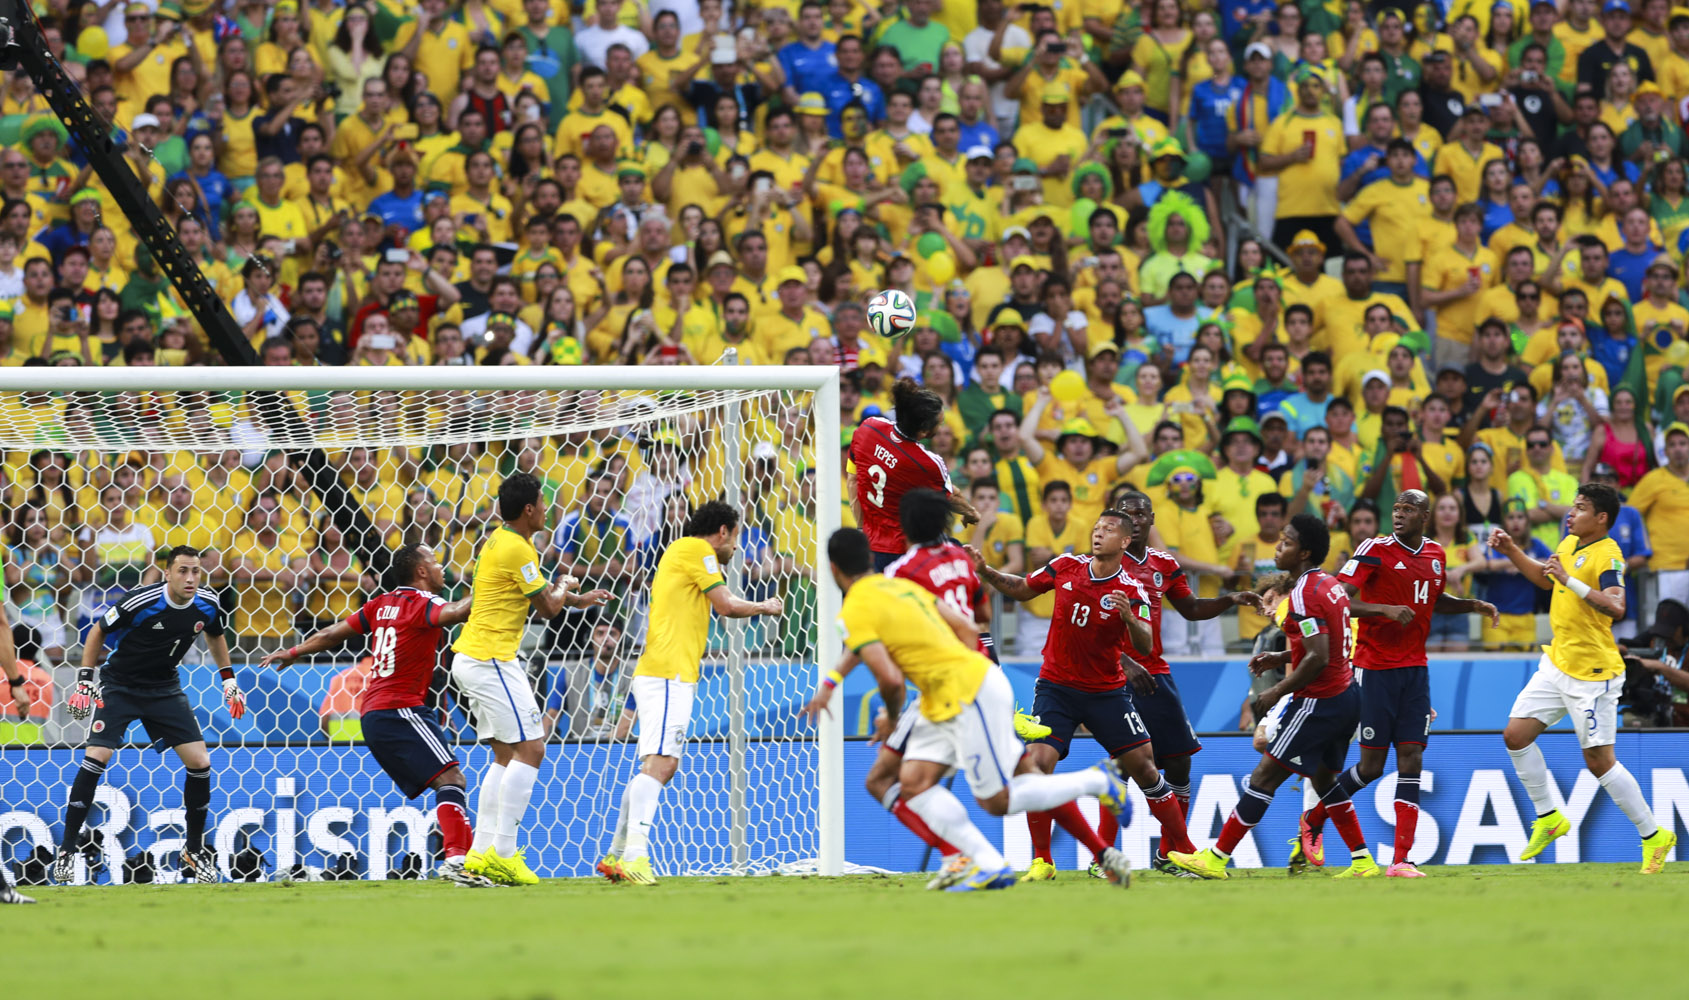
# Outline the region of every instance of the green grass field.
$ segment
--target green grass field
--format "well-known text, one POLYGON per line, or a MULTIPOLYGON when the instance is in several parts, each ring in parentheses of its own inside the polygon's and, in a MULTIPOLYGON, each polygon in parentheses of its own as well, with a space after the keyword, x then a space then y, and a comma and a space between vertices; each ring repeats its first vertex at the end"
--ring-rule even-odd
POLYGON ((280 884, 31 890, 43 905, 0 908, 0 940, 5 940, 4 996, 26 998, 89 995, 187 1000, 200 997, 449 997, 463 1000, 598 997, 1039 997, 1063 995, 1149 997, 1571 997, 1670 995, 1681 974, 1675 919, 1689 884, 1689 864, 1670 865, 1662 876, 1641 878, 1633 864, 1432 869, 1427 880, 1338 882, 1316 875, 1289 880, 1281 871, 1242 872, 1226 883, 1193 883, 1144 872, 1126 893, 1075 873, 1002 892, 962 896, 925 892, 917 877, 671 879, 650 890, 586 880, 551 881, 530 889, 466 890, 436 882, 280 884))

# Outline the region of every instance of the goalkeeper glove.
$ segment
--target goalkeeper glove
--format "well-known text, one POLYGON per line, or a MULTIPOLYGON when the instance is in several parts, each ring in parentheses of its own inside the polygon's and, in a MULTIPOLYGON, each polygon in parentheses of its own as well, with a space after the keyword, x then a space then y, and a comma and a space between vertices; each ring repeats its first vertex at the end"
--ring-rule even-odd
POLYGON ((95 678, 94 668, 83 667, 78 670, 77 681, 68 700, 68 709, 73 719, 81 720, 87 718, 96 707, 103 707, 103 701, 100 696, 100 688, 95 678))
POLYGON ((242 719, 246 711, 246 705, 244 697, 234 676, 230 676, 223 679, 223 694, 225 703, 232 718, 236 720, 242 719))

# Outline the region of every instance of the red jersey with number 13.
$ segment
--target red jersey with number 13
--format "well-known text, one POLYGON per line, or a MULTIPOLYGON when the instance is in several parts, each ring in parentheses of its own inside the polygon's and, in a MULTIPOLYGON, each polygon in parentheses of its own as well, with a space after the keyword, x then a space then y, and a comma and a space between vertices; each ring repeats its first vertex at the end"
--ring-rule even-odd
POLYGON ((1151 625, 1154 634, 1152 651, 1148 654, 1139 653, 1128 643, 1124 653, 1151 674, 1170 674, 1170 668, 1164 658, 1161 628, 1164 595, 1182 599, 1193 594, 1188 580, 1172 554, 1148 547, 1141 561, 1133 558, 1129 551, 1124 555, 1122 565, 1124 573, 1138 582, 1149 595, 1148 605, 1151 625))
POLYGON ((1354 665, 1368 671, 1428 665, 1426 646, 1432 619, 1432 609, 1446 586, 1446 556, 1439 543, 1424 537, 1417 549, 1408 547, 1392 534, 1364 540, 1337 574, 1340 581, 1357 586, 1357 598, 1368 603, 1405 606, 1413 610, 1414 618, 1405 627, 1384 616, 1368 617, 1359 624, 1354 665))
POLYGON ((917 442, 901 435, 891 420, 877 416, 864 419, 852 436, 850 457, 856 471, 856 496, 862 519, 862 529, 867 536, 872 551, 879 553, 903 553, 909 545, 902 532, 899 516, 899 503, 904 494, 915 489, 932 489, 947 494, 953 491, 946 463, 917 442))
POLYGON ((360 711, 413 707, 424 705, 445 630, 439 623, 441 610, 447 602, 433 594, 407 586, 376 596, 344 621, 353 631, 370 637, 371 670, 362 697, 360 711))
POLYGON ((1149 593, 1122 569, 1101 579, 1093 578, 1091 555, 1060 554, 1025 579, 1034 593, 1054 592, 1055 604, 1044 649, 1040 678, 1084 692, 1116 691, 1127 683, 1120 657, 1130 648, 1130 638, 1123 615, 1134 614, 1149 618, 1149 593), (1131 595, 1131 608, 1117 608, 1110 594, 1119 590, 1131 595))
MULTIPOLYGON (((976 621, 975 610, 981 599, 981 585, 964 548, 948 540, 938 544, 911 548, 905 555, 888 566, 884 574, 914 582, 947 603, 970 621, 976 621)), ((977 646, 982 653, 986 648, 981 641, 977 646)))
POLYGON ((1285 670, 1293 671, 1305 655, 1305 639, 1321 634, 1328 635, 1329 660, 1317 678, 1294 694, 1307 698, 1326 698, 1342 693, 1351 685, 1354 676, 1349 657, 1350 602, 1346 590, 1338 579, 1316 568, 1305 572, 1293 585, 1289 598, 1290 605, 1283 627, 1291 656, 1285 670))

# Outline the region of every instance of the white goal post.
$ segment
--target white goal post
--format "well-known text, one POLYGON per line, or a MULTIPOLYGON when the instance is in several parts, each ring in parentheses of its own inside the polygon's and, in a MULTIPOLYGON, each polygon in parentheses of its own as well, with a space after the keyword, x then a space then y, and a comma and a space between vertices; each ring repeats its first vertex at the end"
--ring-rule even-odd
MULTIPOLYGON (((844 869, 843 725, 837 708, 811 729, 795 712, 838 657, 838 593, 827 570, 826 541, 841 522, 839 371, 837 367, 665 366, 0 368, 0 447, 9 546, 42 564, 73 550, 81 561, 58 576, 32 562, 21 584, 8 586, 8 605, 38 627, 41 648, 79 646, 75 620, 118 592, 111 554, 139 510, 152 517, 168 504, 168 526, 155 526, 139 568, 177 527, 229 501, 221 519, 258 540, 300 518, 300 561, 273 575, 253 575, 265 552, 225 559, 220 571, 225 605, 253 624, 239 580, 292 581, 268 621, 230 639, 243 688, 263 680, 253 666, 261 652, 371 594, 372 554, 417 530, 424 538, 434 519, 473 507, 508 469, 556 459, 569 501, 553 507, 627 539, 629 568, 673 535, 675 508, 720 495, 739 509, 798 516, 807 538, 762 547, 748 566, 745 541, 727 572, 732 589, 804 594, 779 623, 716 623, 703 682, 719 695, 699 747, 688 747, 675 785, 708 774, 664 799, 652 857, 668 874, 806 871, 838 876, 844 869), (327 538, 363 554, 340 570, 318 567, 327 538), (586 505, 602 480, 618 507, 613 517, 586 505), (679 450, 673 483, 657 470, 663 446, 679 450), (383 480, 349 459, 392 466, 383 480), (362 514, 345 522, 336 504, 352 505, 362 514), (434 501, 443 483, 459 495, 434 501)), ((332 706, 352 672, 350 649, 322 669, 318 686, 258 694, 248 708, 264 724, 236 726, 187 674, 208 672, 192 654, 182 673, 218 767, 207 835, 226 867, 240 844, 256 843, 276 872, 354 853, 365 878, 385 877, 392 855, 423 852, 429 821, 381 776, 332 706)), ((587 874, 580 861, 603 849, 617 804, 603 795, 627 776, 632 737, 614 729, 626 697, 626 677, 600 669, 600 628, 556 640, 554 621, 534 656, 559 655, 556 732, 522 836, 541 875, 587 874), (548 777, 569 788, 547 794, 548 777)), ((0 864, 58 831, 68 779, 88 728, 63 712, 75 666, 41 651, 34 675, 54 693, 26 727, 0 731, 0 864)), ((142 748, 121 751, 88 824, 106 835, 102 881, 120 881, 124 857, 139 849, 163 863, 180 821, 178 761, 142 748)), ((620 644, 609 653, 630 672, 644 638, 640 593, 650 576, 625 569, 620 644)), ((484 754, 469 731, 451 726, 473 795, 484 754)), ((548 625, 530 620, 527 643, 548 625)), ((472 532, 455 552, 473 556, 472 532)))

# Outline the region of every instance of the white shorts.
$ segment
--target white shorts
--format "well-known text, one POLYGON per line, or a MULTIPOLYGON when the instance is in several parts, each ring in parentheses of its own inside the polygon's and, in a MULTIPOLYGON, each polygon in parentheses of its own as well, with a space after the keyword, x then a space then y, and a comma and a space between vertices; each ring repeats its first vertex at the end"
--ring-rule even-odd
POLYGON ((639 757, 658 755, 680 758, 683 754, 697 684, 675 679, 636 675, 631 681, 631 692, 635 700, 637 715, 639 757))
POLYGON ((466 702, 474 722, 478 739, 512 744, 544 738, 540 709, 527 674, 516 661, 481 660, 456 652, 452 663, 451 676, 466 702))
POLYGON ((1269 745, 1276 739, 1282 724, 1285 711, 1293 696, 1288 694, 1281 697, 1270 709, 1266 717, 1257 723, 1257 732, 1261 733, 1269 745))
POLYGON ((883 745, 888 750, 901 756, 904 752, 916 721, 920 717, 918 693, 914 698, 906 700, 896 726, 883 745))
POLYGON ((1551 727, 1569 714, 1580 745, 1583 749, 1612 745, 1616 742, 1617 708, 1623 684, 1623 677, 1597 681, 1572 678, 1561 670, 1544 653, 1537 671, 1517 697, 1509 713, 1509 718, 1531 718, 1551 727))
POLYGON ((914 720, 904 751, 904 760, 918 760, 962 767, 967 773, 971 790, 977 799, 989 798, 1006 788, 1025 749, 1014 731, 1014 694, 1010 683, 999 667, 993 665, 986 675, 979 691, 972 702, 963 706, 960 714, 942 722, 934 722, 921 715, 914 720))

